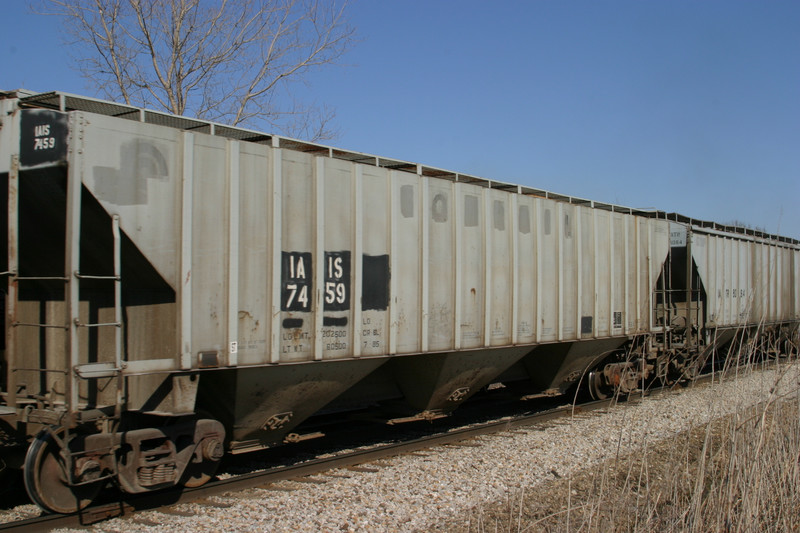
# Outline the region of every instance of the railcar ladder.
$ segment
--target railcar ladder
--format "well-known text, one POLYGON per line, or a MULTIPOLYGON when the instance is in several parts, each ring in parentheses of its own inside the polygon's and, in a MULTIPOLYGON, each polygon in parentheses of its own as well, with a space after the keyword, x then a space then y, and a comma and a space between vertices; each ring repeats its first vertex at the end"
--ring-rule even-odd
POLYGON ((70 361, 78 361, 78 344, 77 328, 90 328, 115 327, 114 344, 114 361, 105 363, 100 362, 79 364, 73 365, 72 384, 72 409, 77 408, 78 399, 77 395, 79 379, 103 378, 116 377, 117 389, 115 404, 115 417, 120 414, 123 399, 122 356, 123 333, 122 326, 122 301, 120 216, 116 214, 111 216, 113 243, 113 275, 91 275, 81 274, 78 269, 74 271, 74 285, 73 298, 75 302, 74 312, 70 315, 72 331, 70 337, 73 346, 70 350, 70 361), (105 323, 81 323, 78 317, 78 308, 77 303, 79 284, 81 279, 108 280, 114 282, 114 321, 105 323))
MULTIPOLYGON (((13 155, 8 182, 8 270, 0 274, 7 276, 6 317, 7 406, 19 407, 17 372, 60 373, 66 376, 65 407, 70 414, 79 411, 79 389, 81 380, 99 378, 116 378, 115 416, 119 415, 122 407, 124 381, 121 375, 123 333, 122 329, 121 256, 120 218, 117 214, 111 216, 113 243, 113 275, 90 275, 81 273, 79 269, 80 247, 80 207, 81 182, 75 175, 68 176, 65 260, 65 276, 20 276, 19 253, 19 156, 13 155), (19 283, 32 281, 59 281, 65 283, 65 324, 19 322, 18 315, 19 283), (22 364, 18 357, 18 331, 20 327, 48 328, 63 329, 67 333, 66 339, 64 368, 55 369, 22 364), (114 281, 114 321, 106 323, 81 323, 79 315, 79 302, 80 282, 85 279, 114 281), (115 327, 114 362, 81 363, 78 330, 82 328, 96 328, 115 327)), ((40 394, 24 399, 43 402, 53 409, 55 401, 40 394)))

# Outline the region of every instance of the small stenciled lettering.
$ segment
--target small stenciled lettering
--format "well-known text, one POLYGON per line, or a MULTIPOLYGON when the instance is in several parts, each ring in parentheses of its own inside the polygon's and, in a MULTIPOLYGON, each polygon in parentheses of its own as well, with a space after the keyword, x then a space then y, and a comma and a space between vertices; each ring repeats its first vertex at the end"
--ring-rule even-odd
POLYGON ((371 319, 366 317, 362 319, 362 331, 361 329, 362 345, 363 348, 380 348, 381 346, 382 329, 380 328, 370 327, 371 323, 371 319))
POLYGON ((329 351, 340 350, 346 350, 348 346, 349 345, 345 342, 333 342, 329 343, 325 343, 325 350, 329 351))
POLYGON ((349 345, 347 341, 349 336, 349 331, 345 328, 340 328, 326 328, 322 330, 322 337, 325 341, 324 346, 325 351, 347 350, 349 345))
POLYGON ((281 335, 282 343, 282 353, 286 354, 306 352, 310 346, 311 334, 298 328, 290 330, 284 330, 281 335))
POLYGON ((34 151, 43 150, 49 150, 54 148, 56 141, 54 137, 50 136, 50 124, 41 124, 34 127, 34 144, 33 149, 34 151))
POLYGON ((726 288, 724 289, 718 289, 718 298, 745 298, 746 293, 745 289, 737 288, 732 289, 730 288, 726 288))

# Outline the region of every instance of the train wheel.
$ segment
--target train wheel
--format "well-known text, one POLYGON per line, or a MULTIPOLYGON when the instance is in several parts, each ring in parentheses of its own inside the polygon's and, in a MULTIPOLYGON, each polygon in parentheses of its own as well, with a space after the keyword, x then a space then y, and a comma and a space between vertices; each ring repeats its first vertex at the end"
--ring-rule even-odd
POLYGON ((182 483, 185 487, 193 488, 201 486, 211 480, 219 467, 219 461, 204 460, 204 461, 197 463, 190 463, 186 468, 184 472, 182 483))
POLYGON ((68 514, 77 512, 88 506, 95 498, 104 484, 104 480, 77 486, 69 486, 64 460, 61 455, 61 448, 51 432, 44 429, 34 440, 28 449, 24 465, 24 482, 26 490, 31 500, 45 510, 53 513, 68 514))
MULTIPOLYGON (((200 441, 192 461, 186 466, 181 482, 184 486, 192 488, 202 486, 213 478, 219 466, 224 453, 223 436, 217 437, 208 437, 200 441)), ((210 419, 210 417, 201 415, 199 420, 210 419)))
POLYGON ((602 400, 607 398, 610 392, 601 373, 593 371, 589 373, 587 383, 589 392, 593 400, 602 400))

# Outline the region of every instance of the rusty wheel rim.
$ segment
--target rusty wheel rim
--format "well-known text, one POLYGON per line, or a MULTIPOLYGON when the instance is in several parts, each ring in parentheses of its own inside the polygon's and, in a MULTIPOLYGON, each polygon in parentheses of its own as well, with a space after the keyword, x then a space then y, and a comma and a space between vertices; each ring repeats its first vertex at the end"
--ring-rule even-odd
POLYGON ((31 500, 45 510, 52 513, 69 514, 77 512, 88 506, 95 498, 105 483, 101 481, 78 486, 69 486, 64 461, 61 455, 59 446, 50 431, 46 430, 40 433, 31 444, 26 455, 24 466, 24 482, 26 490, 31 500))

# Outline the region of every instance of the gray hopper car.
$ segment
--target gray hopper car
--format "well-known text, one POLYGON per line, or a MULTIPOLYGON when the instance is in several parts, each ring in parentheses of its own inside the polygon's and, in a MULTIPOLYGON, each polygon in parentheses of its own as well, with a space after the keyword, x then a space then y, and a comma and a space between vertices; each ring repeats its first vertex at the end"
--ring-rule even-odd
POLYGON ((21 470, 30 498, 48 511, 67 513, 83 508, 109 481, 134 494, 180 484, 199 485, 211 478, 222 456, 305 438, 298 426, 314 414, 377 404, 391 407, 397 420, 435 418, 446 414, 492 383, 522 384, 526 394, 561 394, 583 383, 596 396, 636 389, 643 381, 692 374, 714 350, 722 350, 740 334, 766 339, 769 346, 796 344, 800 307, 800 243, 792 239, 708 223, 658 211, 643 211, 570 197, 433 168, 67 94, 0 93, 1 236, 8 251, 2 258, 5 342, 0 379, 0 476, 21 470))

